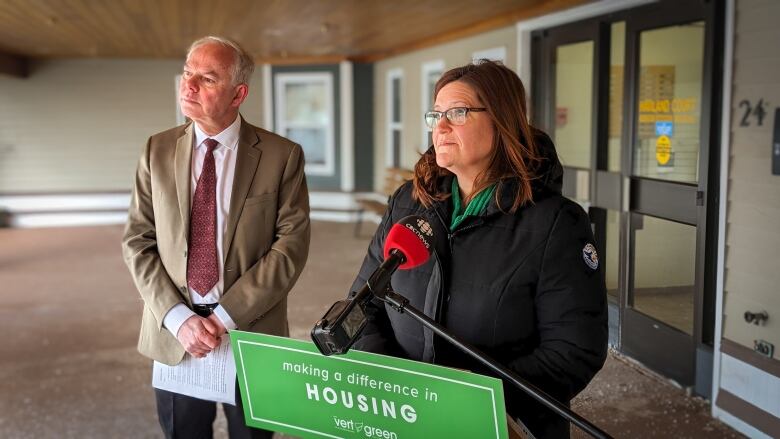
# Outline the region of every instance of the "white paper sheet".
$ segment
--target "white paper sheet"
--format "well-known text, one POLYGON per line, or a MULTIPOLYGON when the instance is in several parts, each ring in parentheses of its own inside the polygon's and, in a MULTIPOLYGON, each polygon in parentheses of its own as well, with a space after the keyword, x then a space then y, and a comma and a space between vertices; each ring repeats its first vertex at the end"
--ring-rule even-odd
POLYGON ((152 386, 156 388, 201 399, 235 405, 236 367, 230 344, 229 336, 227 334, 222 337, 220 345, 204 358, 195 358, 187 353, 181 363, 175 366, 170 366, 154 361, 152 386))

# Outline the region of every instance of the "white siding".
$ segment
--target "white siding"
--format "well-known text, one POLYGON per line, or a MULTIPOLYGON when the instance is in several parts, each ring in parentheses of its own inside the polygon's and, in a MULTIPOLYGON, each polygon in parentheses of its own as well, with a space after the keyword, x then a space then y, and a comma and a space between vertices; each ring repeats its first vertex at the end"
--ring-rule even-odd
POLYGON ((771 175, 771 147, 775 108, 780 102, 780 53, 775 49, 780 39, 780 30, 776 23, 780 13, 780 2, 744 0, 736 2, 733 90, 727 214, 723 337, 752 349, 754 340, 763 339, 780 347, 780 258, 780 176, 771 175), (755 107, 762 98, 767 112, 762 125, 752 116, 748 119, 750 126, 741 126, 745 108, 740 106, 741 101, 748 101, 755 107), (744 312, 766 310, 771 317, 765 326, 758 326, 746 323, 743 318, 744 312))
MULTIPOLYGON (((181 70, 182 60, 86 60, 65 59, 35 62, 31 76, 23 79, 0 75, 0 193, 35 193, 117 191, 129 190, 142 145, 150 135, 176 125, 174 76, 181 70)), ((242 111, 248 120, 260 123, 260 80, 253 77, 253 89, 242 111)))

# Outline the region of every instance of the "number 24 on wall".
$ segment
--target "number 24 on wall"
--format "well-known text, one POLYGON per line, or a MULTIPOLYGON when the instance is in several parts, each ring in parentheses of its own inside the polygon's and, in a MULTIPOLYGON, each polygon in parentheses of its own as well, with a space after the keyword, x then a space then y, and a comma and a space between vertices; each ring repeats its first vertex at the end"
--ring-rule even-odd
POLYGON ((755 106, 752 106, 750 101, 746 99, 739 102, 739 108, 744 108, 744 112, 740 122, 740 126, 745 127, 750 126, 750 120, 751 115, 757 119, 757 125, 762 126, 764 117, 766 116, 765 103, 762 97, 755 106))

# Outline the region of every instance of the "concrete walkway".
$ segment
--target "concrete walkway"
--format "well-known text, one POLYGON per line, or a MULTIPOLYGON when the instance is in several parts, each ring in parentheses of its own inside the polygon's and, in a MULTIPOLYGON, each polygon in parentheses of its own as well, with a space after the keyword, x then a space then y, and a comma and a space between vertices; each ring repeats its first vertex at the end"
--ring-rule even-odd
MULTIPOLYGON (((160 438, 150 380, 150 362, 134 351, 142 305, 120 255, 121 226, 22 230, 0 229, 0 325, 4 339, 0 347, 0 438, 160 438)), ((618 438, 721 438, 740 437, 737 433, 710 417, 708 404, 613 353, 594 381, 573 403, 573 409, 618 438)), ((364 255, 370 237, 353 238, 353 225, 321 222, 314 223, 310 261, 290 297, 289 309, 292 337, 307 339, 310 328, 332 302, 345 296, 364 255)), ((224 418, 218 418, 215 437, 226 438, 224 418)), ((575 432, 574 437, 586 437, 575 432)))

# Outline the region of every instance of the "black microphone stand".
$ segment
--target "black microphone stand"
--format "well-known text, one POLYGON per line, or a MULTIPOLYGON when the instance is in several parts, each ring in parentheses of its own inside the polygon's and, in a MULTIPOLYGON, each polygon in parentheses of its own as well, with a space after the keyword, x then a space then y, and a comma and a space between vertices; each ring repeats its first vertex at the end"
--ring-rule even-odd
POLYGON ((507 368, 497 363, 485 354, 454 336, 448 333, 446 329, 417 309, 409 304, 409 300, 389 289, 383 294, 374 294, 379 298, 389 304, 393 309, 402 314, 406 313, 444 339, 484 365, 497 374, 503 379, 510 382, 516 387, 520 389, 542 404, 588 433, 595 438, 612 439, 612 437, 540 389, 521 378, 507 368))

